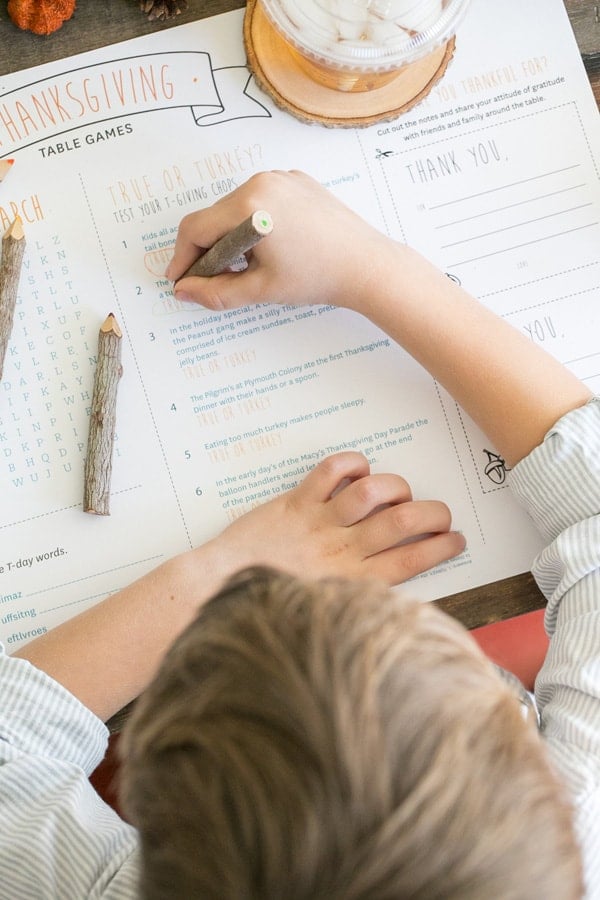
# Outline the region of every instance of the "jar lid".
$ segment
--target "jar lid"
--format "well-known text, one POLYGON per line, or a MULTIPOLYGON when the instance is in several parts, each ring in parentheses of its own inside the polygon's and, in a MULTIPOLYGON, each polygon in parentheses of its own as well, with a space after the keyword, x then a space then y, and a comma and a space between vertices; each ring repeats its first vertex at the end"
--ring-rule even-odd
POLYGON ((454 34, 470 0, 261 0, 264 10, 274 26, 298 51, 313 60, 336 67, 381 71, 399 68, 430 52, 450 38, 454 34))

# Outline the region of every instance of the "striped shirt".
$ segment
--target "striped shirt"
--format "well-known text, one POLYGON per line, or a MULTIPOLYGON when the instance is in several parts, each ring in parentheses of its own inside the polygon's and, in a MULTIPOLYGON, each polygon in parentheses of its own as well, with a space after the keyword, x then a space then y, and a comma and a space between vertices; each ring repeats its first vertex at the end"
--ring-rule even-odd
POLYGON ((542 734, 554 763, 569 788, 576 810, 576 826, 583 857, 588 900, 600 900, 600 397, 564 416, 550 431, 543 442, 511 472, 512 488, 548 544, 534 561, 532 572, 547 601, 545 623, 550 642, 548 653, 536 680, 535 691, 541 718, 542 734))
MULTIPOLYGON (((23 660, 6 656, 0 645, 0 900, 80 900, 99 897, 115 900, 136 898, 140 859, 137 833, 100 799, 87 779, 106 752, 108 734, 106 726, 59 684, 23 660)), ((511 472, 512 487, 549 543, 534 563, 533 571, 548 601, 546 627, 551 638, 549 652, 535 685, 542 732, 552 758, 571 791, 576 807, 577 827, 584 860, 588 900, 600 900, 600 399, 562 418, 537 448, 511 472)))

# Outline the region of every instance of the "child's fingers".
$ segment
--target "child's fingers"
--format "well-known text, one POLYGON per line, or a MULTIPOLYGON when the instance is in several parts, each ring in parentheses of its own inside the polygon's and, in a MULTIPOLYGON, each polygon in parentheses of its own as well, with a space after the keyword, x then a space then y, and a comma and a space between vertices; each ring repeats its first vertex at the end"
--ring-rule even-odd
POLYGON ((451 514, 446 504, 440 501, 427 500, 400 503, 383 509, 353 526, 353 540, 358 541, 363 557, 369 557, 408 540, 414 543, 410 546, 416 546, 417 539, 422 540, 432 535, 449 532, 451 525, 451 514))
POLYGON ((449 531, 445 533, 432 535, 411 543, 388 549, 369 558, 365 562, 369 575, 382 580, 391 585, 398 584, 433 568, 441 563, 460 555, 467 545, 464 536, 458 532, 449 531))
POLYGON ((210 242, 206 238, 206 244, 200 244, 193 241, 184 234, 180 224, 172 257, 165 271, 165 277, 172 281, 177 281, 198 258, 207 249, 211 246, 210 242))
POLYGON ((265 295, 263 278, 259 272, 252 269, 248 269, 241 272, 227 272, 211 277, 201 277, 195 276, 179 280, 174 287, 175 297, 180 300, 195 302, 209 309, 215 310, 232 309, 251 304, 264 303, 272 299, 265 295))
POLYGON ((337 490, 343 487, 344 483, 365 477, 370 471, 369 463, 365 456, 358 452, 352 451, 344 451, 331 455, 322 460, 307 474, 303 480, 291 493, 289 498, 291 503, 306 502, 327 502, 337 490))
POLYGON ((350 526, 370 515, 377 509, 383 506, 402 504, 412 500, 412 494, 408 482, 400 476, 392 473, 376 473, 355 480, 336 495, 331 502, 336 522, 340 525, 350 526))
POLYGON ((204 251, 212 246, 221 237, 227 232, 228 228, 226 221, 222 221, 223 216, 218 203, 208 209, 187 215, 180 222, 172 258, 165 272, 165 277, 173 281, 179 279, 204 251))

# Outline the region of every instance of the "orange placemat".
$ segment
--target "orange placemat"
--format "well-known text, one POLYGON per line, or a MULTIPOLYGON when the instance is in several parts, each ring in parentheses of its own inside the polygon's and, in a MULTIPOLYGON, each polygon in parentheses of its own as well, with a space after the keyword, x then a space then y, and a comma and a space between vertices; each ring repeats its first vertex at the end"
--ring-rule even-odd
POLYGON ((542 609, 475 629, 470 632, 481 648, 492 661, 516 675, 528 690, 532 690, 535 678, 544 660, 549 644, 544 628, 544 610, 542 609))

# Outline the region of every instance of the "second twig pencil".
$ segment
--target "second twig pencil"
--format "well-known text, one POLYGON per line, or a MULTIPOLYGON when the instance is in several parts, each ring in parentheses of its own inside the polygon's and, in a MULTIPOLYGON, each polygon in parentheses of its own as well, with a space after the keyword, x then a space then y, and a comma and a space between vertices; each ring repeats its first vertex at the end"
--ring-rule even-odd
POLYGON ((23 257, 26 243, 21 218, 17 215, 12 223, 6 231, 2 239, 2 255, 0 263, 0 379, 2 378, 5 356, 12 328, 23 257))
POLYGON ((122 374, 121 357, 121 343, 122 333, 113 314, 111 312, 99 330, 97 364, 94 382, 87 451, 84 473, 84 495, 83 508, 85 512, 101 515, 110 515, 110 487, 112 471, 112 460, 116 418, 116 406, 118 383, 122 374))
POLYGON ((258 210, 219 240, 198 259, 189 268, 181 277, 198 276, 208 277, 220 274, 232 266, 249 250, 273 230, 272 218, 269 213, 262 210, 258 210))

